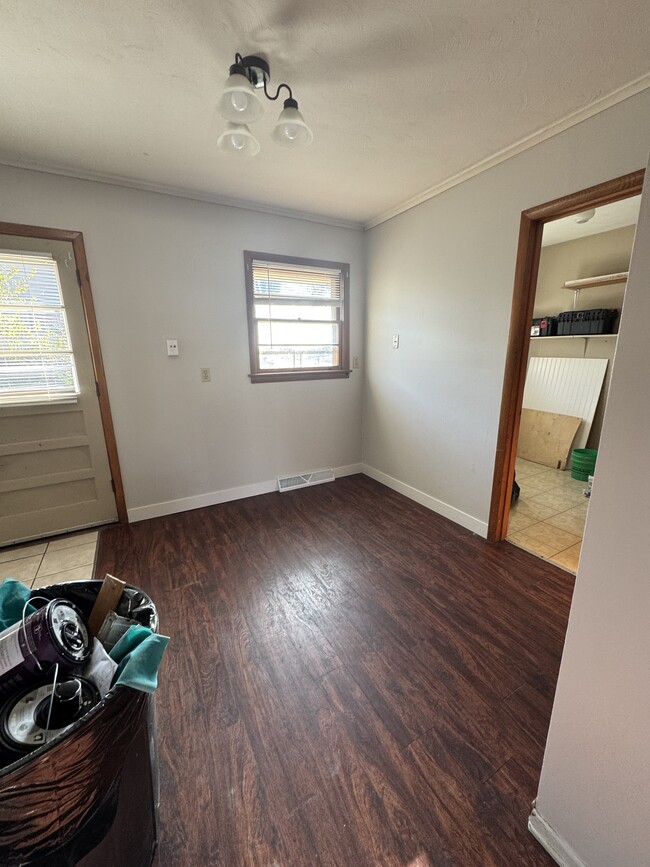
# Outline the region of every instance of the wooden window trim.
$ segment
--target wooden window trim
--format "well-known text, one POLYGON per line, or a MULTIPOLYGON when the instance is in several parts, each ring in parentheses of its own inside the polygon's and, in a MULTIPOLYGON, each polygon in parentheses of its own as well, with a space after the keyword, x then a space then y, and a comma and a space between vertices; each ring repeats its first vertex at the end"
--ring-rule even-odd
POLYGON ((249 376, 251 383, 300 381, 329 379, 348 379, 350 374, 349 321, 350 265, 345 263, 253 251, 244 251, 245 282, 246 290, 248 328, 250 363, 250 372, 249 376), (338 368, 303 368, 295 370, 281 370, 265 372, 259 369, 259 360, 254 302, 252 273, 253 263, 257 260, 312 268, 335 269, 340 271, 343 295, 340 348, 341 362, 338 368))

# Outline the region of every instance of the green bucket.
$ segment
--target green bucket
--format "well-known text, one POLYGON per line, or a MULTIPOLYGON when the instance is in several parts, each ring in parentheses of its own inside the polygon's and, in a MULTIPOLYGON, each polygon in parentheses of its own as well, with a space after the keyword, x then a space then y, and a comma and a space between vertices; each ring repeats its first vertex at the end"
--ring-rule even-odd
POLYGON ((571 474, 572 478, 582 481, 587 481, 589 476, 594 474, 595 467, 598 449, 573 449, 571 455, 571 463, 572 467, 571 474))

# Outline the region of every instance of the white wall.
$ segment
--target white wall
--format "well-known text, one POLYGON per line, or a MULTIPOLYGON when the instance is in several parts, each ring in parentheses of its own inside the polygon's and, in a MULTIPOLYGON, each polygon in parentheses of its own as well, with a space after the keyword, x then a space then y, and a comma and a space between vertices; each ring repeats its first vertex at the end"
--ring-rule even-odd
POLYGON ((244 249, 350 262, 351 270, 351 354, 362 355, 365 265, 363 232, 79 180, 0 166, 0 220, 83 231, 128 507, 132 518, 176 511, 268 488, 275 476, 324 467, 345 467, 361 461, 361 375, 355 371, 348 380, 250 384, 243 255, 244 249), (180 357, 167 358, 165 338, 178 337, 180 357), (212 368, 212 383, 200 383, 199 368, 212 368))
POLYGON ((541 253, 533 314, 535 318, 547 316, 556 316, 561 312, 574 309, 581 310, 603 308, 621 309, 625 286, 624 282, 602 286, 587 287, 581 290, 574 308, 574 292, 563 287, 564 281, 628 271, 635 230, 635 225, 628 226, 543 247, 541 253))
POLYGON ((371 230, 368 249, 367 384, 364 401, 364 461, 369 473, 483 535, 487 527, 520 216, 524 209, 644 167, 650 145, 650 91, 645 91, 371 230), (400 349, 391 349, 391 336, 400 334, 400 349))
POLYGON ((650 864, 650 575, 646 541, 650 524, 650 456, 648 452, 650 417, 648 326, 650 313, 650 188, 646 181, 603 430, 596 474, 545 756, 533 828, 565 857, 564 863, 597 867, 639 867, 650 864))

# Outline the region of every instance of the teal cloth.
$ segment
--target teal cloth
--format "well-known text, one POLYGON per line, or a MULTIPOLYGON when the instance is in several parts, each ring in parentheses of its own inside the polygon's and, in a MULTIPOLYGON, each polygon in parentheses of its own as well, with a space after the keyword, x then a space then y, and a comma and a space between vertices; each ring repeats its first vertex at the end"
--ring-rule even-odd
POLYGON ((113 679, 112 686, 119 685, 129 686, 140 691, 151 693, 157 688, 157 673, 166 647, 170 639, 166 636, 153 633, 150 628, 134 625, 129 628, 112 649, 109 655, 119 665, 113 679))
MULTIPOLYGON (((169 637, 152 633, 152 629, 142 626, 131 626, 115 645, 109 655, 118 665, 112 685, 124 685, 146 692, 153 692, 158 687, 157 674, 169 637)), ((29 600, 31 592, 28 586, 17 580, 9 578, 0 583, 0 632, 18 622, 22 619, 25 603, 29 600)), ((26 616, 32 613, 36 610, 31 604, 26 607, 26 616)))
MULTIPOLYGON (((30 597, 31 592, 29 587, 21 582, 7 577, 0 585, 0 631, 4 630, 18 622, 22 619, 24 606, 30 597)), ((25 614, 27 616, 36 610, 33 606, 28 605, 25 614)))

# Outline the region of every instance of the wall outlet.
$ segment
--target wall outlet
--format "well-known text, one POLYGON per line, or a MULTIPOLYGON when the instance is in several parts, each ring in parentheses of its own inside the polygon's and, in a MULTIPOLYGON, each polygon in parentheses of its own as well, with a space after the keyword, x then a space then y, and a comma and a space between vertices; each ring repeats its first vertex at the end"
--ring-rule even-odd
POLYGON ((167 339, 166 343, 167 347, 167 356, 179 356, 179 347, 177 339, 167 339))
POLYGON ((392 348, 394 349, 398 349, 399 347, 399 334, 394 334, 392 338, 392 348))
POLYGON ((211 370, 208 366, 200 369, 201 382, 211 382, 211 370))

